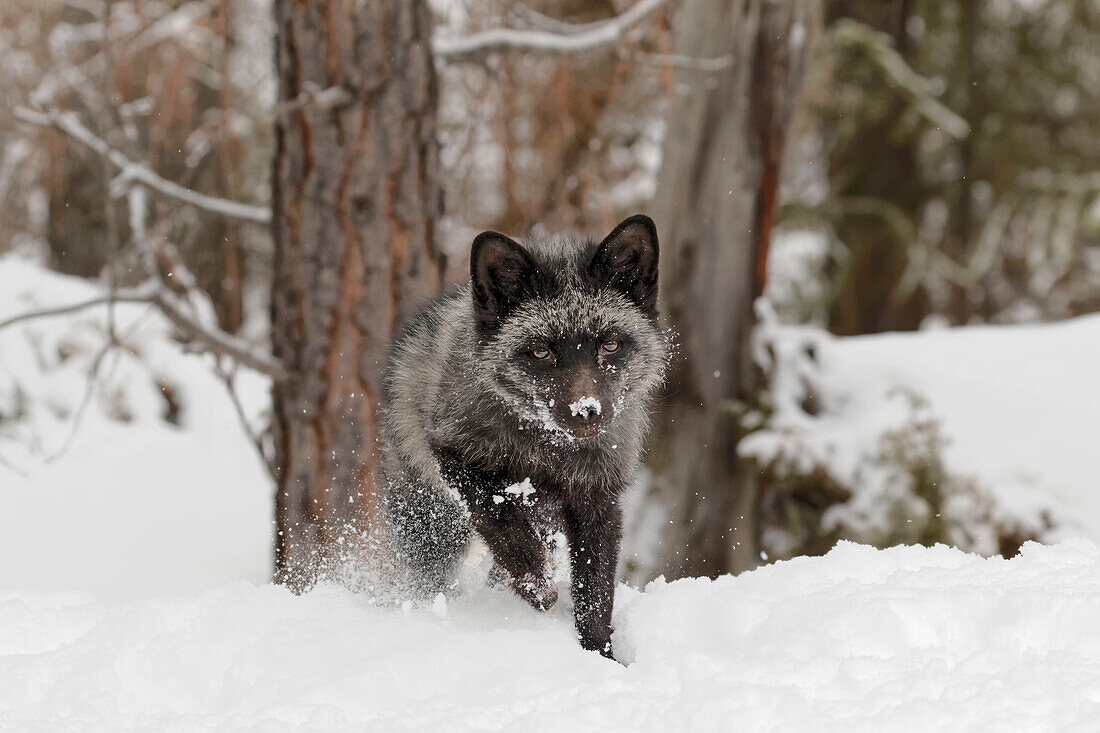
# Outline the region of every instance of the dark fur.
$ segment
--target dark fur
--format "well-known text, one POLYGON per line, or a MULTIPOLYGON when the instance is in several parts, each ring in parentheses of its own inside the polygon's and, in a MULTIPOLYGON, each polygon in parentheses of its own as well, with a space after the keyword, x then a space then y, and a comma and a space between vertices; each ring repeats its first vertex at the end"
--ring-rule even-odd
POLYGON ((603 241, 560 239, 523 245, 489 231, 475 238, 471 252, 471 282, 429 304, 395 346, 385 386, 385 504, 397 547, 424 593, 443 591, 473 529, 485 540, 498 566, 511 576, 513 589, 538 609, 547 609, 556 602, 544 529, 548 524, 563 529, 570 546, 572 594, 580 644, 610 656, 610 624, 622 522, 619 495, 637 469, 651 394, 663 377, 669 345, 656 313, 658 245, 655 228, 649 218, 637 215, 623 222, 603 241), (529 498, 504 489, 528 478, 536 492, 529 498))

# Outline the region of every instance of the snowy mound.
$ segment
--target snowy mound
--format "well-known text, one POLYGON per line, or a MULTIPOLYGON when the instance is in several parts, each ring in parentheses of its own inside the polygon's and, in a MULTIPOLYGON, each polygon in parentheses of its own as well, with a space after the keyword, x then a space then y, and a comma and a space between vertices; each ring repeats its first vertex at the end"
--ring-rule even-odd
MULTIPOLYGON (((20 322, 0 331, 0 559, 0 588, 89 591, 108 598, 136 598, 159 594, 193 592, 241 579, 264 582, 271 572, 272 485, 208 354, 187 353, 174 339, 166 319, 146 305, 122 303, 115 306, 116 348, 104 349, 110 340, 107 307, 98 306, 69 314, 20 322)), ((0 320, 38 309, 71 305, 105 295, 100 284, 53 273, 22 258, 0 256, 0 320)), ((234 378, 244 409, 253 420, 266 409, 269 388, 266 379, 244 370, 234 378)))
MULTIPOLYGON (((805 473, 818 466, 855 492, 841 523, 850 528, 891 521, 883 515, 900 483, 894 474, 875 463, 885 435, 900 429, 913 436, 913 418, 928 418, 939 426, 945 439, 943 458, 951 475, 970 480, 991 500, 998 523, 1050 542, 1079 534, 1100 540, 1100 452, 1095 449, 1100 424, 1100 313, 1056 323, 1006 326, 980 326, 838 338, 817 329, 770 325, 762 334, 774 354, 771 388, 775 411, 765 428, 740 443, 740 453, 767 461, 780 454, 797 460, 805 473), (806 411, 806 395, 813 396, 814 411, 806 411)), ((971 542, 988 554, 998 548, 971 542)))
POLYGON ((538 614, 503 592, 487 590, 420 608, 379 606, 346 591, 326 587, 299 598, 277 587, 234 584, 198 596, 106 606, 84 596, 0 592, 0 729, 27 731, 210 731, 471 730, 558 731, 1050 730, 1091 729, 1100 711, 1100 632, 1100 547, 1083 539, 1049 547, 1029 543, 1015 560, 985 559, 942 547, 878 549, 844 543, 824 557, 781 562, 741 576, 653 583, 643 592, 619 587, 615 642, 625 667, 578 648, 567 613, 538 614))

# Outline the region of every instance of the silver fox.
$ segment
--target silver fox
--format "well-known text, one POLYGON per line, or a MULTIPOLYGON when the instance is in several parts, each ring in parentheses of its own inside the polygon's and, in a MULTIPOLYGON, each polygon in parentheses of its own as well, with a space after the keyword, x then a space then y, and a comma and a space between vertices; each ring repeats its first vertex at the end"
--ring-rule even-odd
POLYGON ((562 529, 569 543, 574 620, 582 647, 612 656, 610 625, 622 523, 620 494, 637 469, 653 393, 663 378, 669 356, 669 339, 657 316, 659 246, 655 226, 650 218, 638 214, 622 222, 602 241, 562 237, 522 245, 497 232, 483 232, 472 242, 470 282, 428 304, 394 346, 385 384, 383 436, 384 508, 397 550, 424 594, 444 590, 473 530, 482 537, 517 594, 539 609, 549 609, 557 600, 544 529, 562 529))

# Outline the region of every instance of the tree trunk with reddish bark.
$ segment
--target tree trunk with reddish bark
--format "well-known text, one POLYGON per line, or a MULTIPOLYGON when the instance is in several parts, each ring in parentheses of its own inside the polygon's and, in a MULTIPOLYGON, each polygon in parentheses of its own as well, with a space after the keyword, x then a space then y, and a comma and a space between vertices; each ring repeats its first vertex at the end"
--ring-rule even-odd
POLYGON ((750 348, 754 302, 765 284, 768 243, 777 207, 779 171, 788 126, 802 76, 812 6, 809 0, 699 0, 683 5, 677 23, 676 52, 702 58, 732 58, 729 69, 711 74, 685 70, 677 73, 654 211, 661 242, 663 307, 678 335, 679 345, 664 398, 658 404, 650 457, 654 497, 668 505, 670 521, 662 538, 664 556, 657 570, 669 576, 708 575, 744 570, 757 564, 755 518, 758 489, 756 476, 735 454, 741 430, 734 405, 751 400, 760 385, 750 348))
POLYGON ((273 183, 275 260, 272 299, 272 346, 292 375, 273 387, 276 488, 276 579, 295 588, 307 588, 340 552, 340 546, 367 525, 376 512, 380 380, 391 335, 415 306, 438 291, 444 263, 434 241, 434 224, 441 212, 436 131, 437 83, 431 55, 429 11, 423 0, 376 0, 361 2, 275 0, 279 100, 292 108, 277 119, 273 183), (344 88, 350 100, 332 108, 312 101, 310 91, 344 88))

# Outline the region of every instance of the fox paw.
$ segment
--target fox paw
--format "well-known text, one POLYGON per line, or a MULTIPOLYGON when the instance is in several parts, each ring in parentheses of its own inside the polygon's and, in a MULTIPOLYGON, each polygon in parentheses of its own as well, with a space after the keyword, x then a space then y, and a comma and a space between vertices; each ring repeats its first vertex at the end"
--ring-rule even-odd
POLYGON ((528 574, 512 581, 512 586, 516 593, 536 609, 542 611, 548 610, 556 604, 558 597, 558 592, 555 584, 550 578, 528 574))
POLYGON ((610 638, 606 635, 602 635, 598 637, 579 634, 579 638, 582 648, 591 651, 596 651, 603 657, 617 661, 615 658, 610 638))

